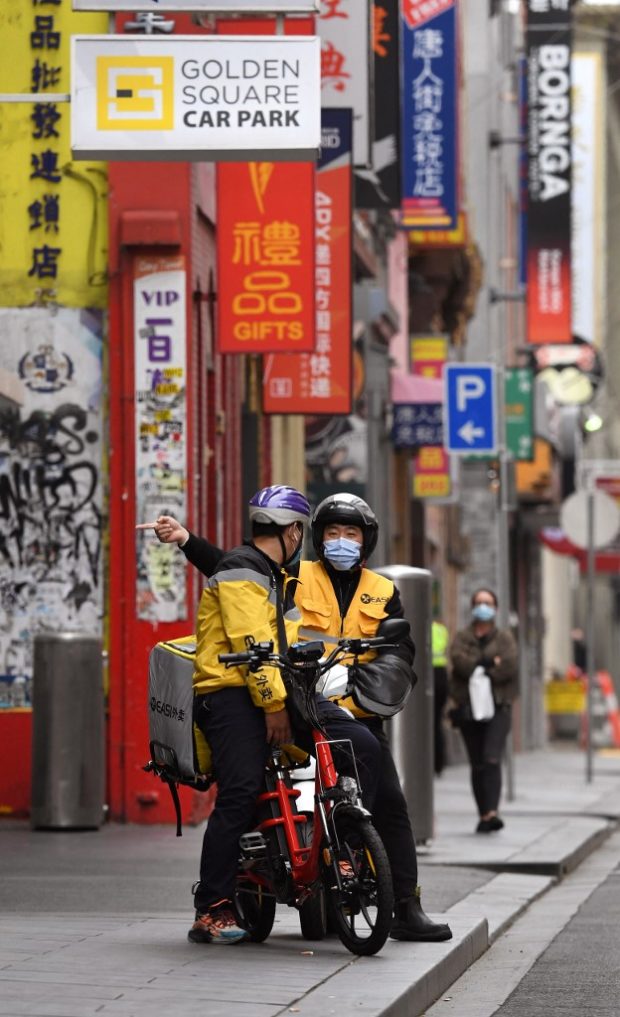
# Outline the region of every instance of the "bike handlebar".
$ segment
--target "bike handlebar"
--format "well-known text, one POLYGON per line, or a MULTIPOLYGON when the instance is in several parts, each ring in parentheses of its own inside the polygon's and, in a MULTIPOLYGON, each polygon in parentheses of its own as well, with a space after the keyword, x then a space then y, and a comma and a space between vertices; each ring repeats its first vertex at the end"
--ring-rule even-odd
POLYGON ((228 665, 235 665, 247 663, 251 659, 252 654, 248 652, 242 652, 238 653, 227 653, 218 655, 218 662, 228 665))
MULTIPOLYGON (((295 663, 283 655, 273 652, 273 642, 254 644, 249 650, 233 653, 218 654, 218 661, 228 667, 242 665, 272 664, 276 666, 285 666, 294 667, 295 663)), ((334 664, 336 657, 350 653, 356 656, 376 647, 390 648, 396 645, 386 641, 384 636, 340 639, 325 661, 320 664, 321 671, 326 670, 334 664)))

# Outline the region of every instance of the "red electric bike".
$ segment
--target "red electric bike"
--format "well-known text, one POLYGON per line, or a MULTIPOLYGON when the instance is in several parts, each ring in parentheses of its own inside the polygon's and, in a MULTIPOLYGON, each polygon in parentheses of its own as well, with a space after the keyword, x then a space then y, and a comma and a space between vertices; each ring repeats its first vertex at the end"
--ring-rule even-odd
MULTIPOLYGON (((382 948, 389 934, 393 915, 393 893, 390 869, 385 850, 368 812, 361 804, 359 779, 337 774, 332 754, 332 745, 321 728, 316 706, 316 687, 322 675, 345 656, 356 658, 370 649, 390 646, 399 639, 401 621, 383 622, 384 635, 374 638, 341 640, 325 660, 323 642, 298 643, 290 647, 285 658, 273 652, 273 643, 250 644, 246 652, 219 655, 220 662, 230 666, 246 665, 253 671, 267 664, 279 666, 287 689, 287 704, 295 728, 302 722, 311 732, 316 760, 314 811, 312 817, 297 811, 296 800, 301 792, 293 787, 290 770, 300 765, 282 748, 273 748, 266 765, 264 790, 258 797, 256 826, 240 838, 240 855, 235 904, 251 941, 262 942, 268 937, 273 926, 277 902, 299 909, 302 934, 308 939, 322 939, 328 923, 346 948, 356 955, 373 955, 382 948)), ((341 752, 346 747, 353 757, 351 742, 338 743, 341 752)))

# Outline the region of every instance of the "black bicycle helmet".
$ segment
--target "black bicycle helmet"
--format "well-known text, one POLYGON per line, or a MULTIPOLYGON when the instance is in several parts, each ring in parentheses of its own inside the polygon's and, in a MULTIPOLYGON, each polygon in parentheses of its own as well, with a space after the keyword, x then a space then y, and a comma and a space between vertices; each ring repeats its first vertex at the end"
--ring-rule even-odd
POLYGON ((373 511, 363 499, 351 493, 338 493, 327 497, 315 509, 311 522, 311 530, 314 549, 319 558, 323 559, 323 532, 328 523, 350 524, 361 527, 363 535, 363 543, 362 556, 366 561, 376 547, 378 536, 378 521, 373 511))

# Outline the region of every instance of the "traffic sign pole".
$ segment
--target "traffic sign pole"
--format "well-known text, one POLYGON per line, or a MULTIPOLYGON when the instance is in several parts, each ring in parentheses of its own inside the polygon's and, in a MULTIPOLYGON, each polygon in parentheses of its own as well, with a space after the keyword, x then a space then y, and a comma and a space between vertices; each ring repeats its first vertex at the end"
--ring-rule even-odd
MULTIPOLYGON (((510 614, 509 610, 510 594, 509 491, 509 481, 510 457, 506 445, 505 422, 505 366, 500 359, 496 366, 496 419, 499 467, 499 491, 497 521, 497 544, 498 548, 497 567, 497 580, 499 604, 498 627, 506 630, 509 626, 510 614)), ((506 774, 506 790, 507 800, 511 801, 515 800, 515 782, 512 728, 506 742, 505 756, 506 774)))
POLYGON ((594 665, 594 582, 595 564, 594 503, 594 491, 591 485, 587 493, 587 529, 588 533, 587 556, 587 606, 586 646, 587 696, 586 751, 586 782, 591 784, 593 777, 592 744, 592 721, 593 687, 595 678, 594 665))

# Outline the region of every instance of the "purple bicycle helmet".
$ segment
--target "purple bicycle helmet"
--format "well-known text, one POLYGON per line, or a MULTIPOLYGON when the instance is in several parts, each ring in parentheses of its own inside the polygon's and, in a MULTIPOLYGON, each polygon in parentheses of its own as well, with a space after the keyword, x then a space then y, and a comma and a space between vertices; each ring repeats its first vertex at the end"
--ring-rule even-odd
POLYGON ((350 524, 360 527, 363 534, 363 560, 367 559, 376 547, 378 536, 378 520, 370 507, 362 498, 350 493, 337 493, 326 498, 317 506, 312 517, 311 530, 313 543, 316 554, 323 559, 323 532, 328 523, 350 524))
POLYGON ((307 523, 310 516, 310 506, 305 496, 300 492, 292 487, 281 485, 272 485, 257 492, 251 499, 249 503, 249 518, 251 522, 264 523, 275 523, 282 526, 286 526, 297 521, 307 523))

